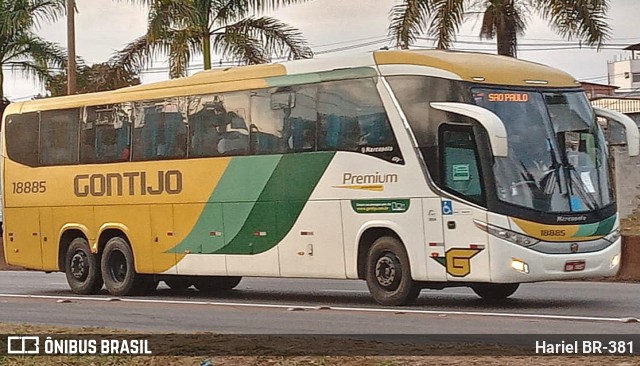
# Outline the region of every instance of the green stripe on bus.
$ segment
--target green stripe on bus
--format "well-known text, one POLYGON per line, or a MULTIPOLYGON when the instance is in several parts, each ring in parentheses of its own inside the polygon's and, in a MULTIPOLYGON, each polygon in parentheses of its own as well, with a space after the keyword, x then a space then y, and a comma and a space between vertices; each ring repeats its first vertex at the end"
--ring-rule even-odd
POLYGON ((277 76, 265 78, 265 80, 270 87, 275 87, 317 83, 326 81, 352 79, 372 77, 377 76, 376 70, 372 67, 357 67, 359 68, 354 68, 321 72, 301 74, 282 76, 277 76))
POLYGON ((336 153, 330 152, 317 152, 315 153, 308 153, 284 155, 252 210, 239 233, 226 246, 212 253, 219 254, 256 254, 264 252, 272 248, 280 242, 291 229, 298 218, 310 196, 336 153))
POLYGON ((229 241, 224 238, 234 238, 242 228, 252 210, 255 203, 264 189, 283 155, 264 155, 266 156, 235 157, 231 161, 200 215, 196 224, 186 238, 168 252, 181 253, 188 250, 193 253, 211 253, 221 248, 229 241), (222 232, 220 236, 210 235, 217 231, 222 232), (227 220, 223 222, 223 209, 227 220))
POLYGON ((610 233, 614 226, 616 222, 617 218, 617 214, 616 214, 600 222, 600 223, 594 235, 606 235, 610 233))

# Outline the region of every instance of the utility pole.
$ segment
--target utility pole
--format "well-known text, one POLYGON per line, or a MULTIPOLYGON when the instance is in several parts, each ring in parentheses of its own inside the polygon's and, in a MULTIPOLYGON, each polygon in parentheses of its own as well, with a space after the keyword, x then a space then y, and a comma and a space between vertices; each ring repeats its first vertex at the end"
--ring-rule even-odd
POLYGON ((76 60, 75 37, 75 0, 66 0, 67 24, 67 41, 68 57, 67 72, 68 76, 67 81, 67 94, 72 95, 76 93, 76 60))

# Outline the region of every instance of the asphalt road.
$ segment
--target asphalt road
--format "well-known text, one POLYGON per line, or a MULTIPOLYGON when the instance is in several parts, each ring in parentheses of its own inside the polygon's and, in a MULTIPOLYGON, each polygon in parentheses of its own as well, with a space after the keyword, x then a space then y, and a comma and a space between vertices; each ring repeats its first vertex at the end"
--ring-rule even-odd
POLYGON ((223 333, 310 334, 480 334, 521 333, 548 334, 640 334, 640 284, 593 282, 552 282, 522 285, 513 297, 502 302, 492 303, 480 299, 468 289, 456 288, 439 291, 424 290, 415 305, 407 307, 386 308, 378 305, 371 299, 363 281, 245 278, 234 291, 213 295, 204 295, 194 290, 178 293, 172 291, 162 284, 153 296, 115 299, 105 292, 96 296, 76 296, 68 289, 64 275, 60 273, 18 272, 0 272, 0 322, 46 324, 77 327, 98 326, 148 332, 193 332, 206 331, 223 333))

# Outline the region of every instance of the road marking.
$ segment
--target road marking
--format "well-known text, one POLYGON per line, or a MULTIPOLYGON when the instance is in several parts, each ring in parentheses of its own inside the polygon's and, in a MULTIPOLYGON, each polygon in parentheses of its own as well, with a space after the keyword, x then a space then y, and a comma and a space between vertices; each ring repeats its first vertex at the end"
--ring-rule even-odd
MULTIPOLYGON (((631 317, 618 318, 610 317, 577 316, 569 315, 537 314, 491 312, 456 311, 442 310, 424 310, 400 308, 401 307, 389 308, 325 306, 323 304, 322 309, 339 311, 358 312, 387 313, 394 313, 434 315, 449 315, 472 316, 499 317, 531 319, 560 320, 601 322, 634 323, 640 322, 640 319, 631 317)), ((202 305, 236 307, 266 308, 281 309, 297 308, 307 310, 319 310, 319 305, 264 304, 254 303, 221 302, 201 301, 168 300, 150 299, 107 297, 56 296, 50 295, 0 294, 0 297, 13 298, 49 299, 62 300, 97 301, 103 301, 107 302, 117 300, 120 302, 139 303, 167 304, 186 305, 202 305)))

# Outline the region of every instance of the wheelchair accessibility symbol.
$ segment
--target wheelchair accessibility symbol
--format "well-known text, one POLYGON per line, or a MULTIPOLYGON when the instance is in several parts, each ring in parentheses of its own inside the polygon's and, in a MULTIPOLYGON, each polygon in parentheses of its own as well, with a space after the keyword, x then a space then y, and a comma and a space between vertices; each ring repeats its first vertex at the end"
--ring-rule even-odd
POLYGON ((445 201, 442 201, 442 214, 445 215, 452 215, 453 213, 452 205, 452 201, 447 200, 443 200, 445 201))

